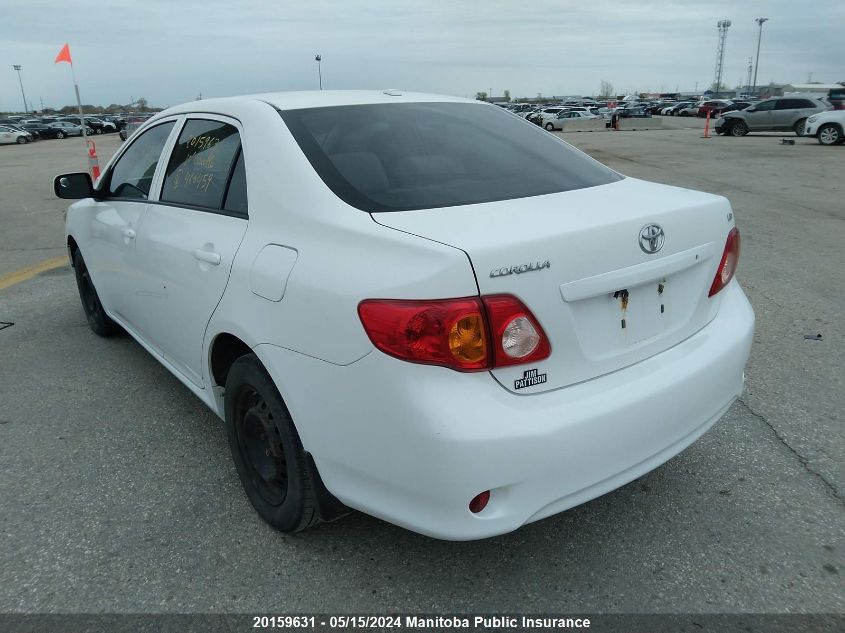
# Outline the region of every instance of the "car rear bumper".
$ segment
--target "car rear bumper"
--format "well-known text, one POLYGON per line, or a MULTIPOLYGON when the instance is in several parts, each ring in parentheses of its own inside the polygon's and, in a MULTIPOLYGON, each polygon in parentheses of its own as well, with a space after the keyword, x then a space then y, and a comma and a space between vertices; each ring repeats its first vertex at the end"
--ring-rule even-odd
POLYGON ((495 382, 489 373, 463 374, 440 368, 404 363, 375 351, 351 365, 340 367, 268 344, 254 348, 283 393, 306 449, 312 453, 326 487, 347 505, 421 533, 443 539, 470 540, 504 533, 600 496, 643 475, 679 453, 709 429, 741 393, 754 325, 753 310, 735 280, 722 292, 720 312, 704 329, 669 350, 622 370, 569 387, 530 396, 512 395, 495 382), (491 489, 490 504, 479 514, 470 513, 468 503, 478 493, 491 489))

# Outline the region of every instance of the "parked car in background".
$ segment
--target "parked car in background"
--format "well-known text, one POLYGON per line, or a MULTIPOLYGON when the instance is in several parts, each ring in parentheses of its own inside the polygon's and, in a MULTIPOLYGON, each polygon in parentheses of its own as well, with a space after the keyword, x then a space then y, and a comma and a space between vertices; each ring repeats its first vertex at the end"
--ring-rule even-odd
MULTIPOLYGON (((55 130, 55 138, 61 139, 70 136, 82 136, 83 132, 83 128, 77 123, 72 123, 68 121, 55 121, 48 124, 51 129, 55 130)), ((92 134, 94 130, 88 128, 85 134, 92 134)))
POLYGON ((27 132, 13 128, 7 125, 0 125, 0 144, 25 144, 31 141, 31 137, 27 132))
MULTIPOLYGON (((730 202, 725 197, 624 177, 571 146, 488 105, 454 97, 374 91, 313 91, 188 102, 160 113, 141 127, 109 161, 95 189, 87 172, 58 175, 52 184, 58 197, 76 200, 66 211, 66 240, 84 312, 94 334, 129 333, 223 421, 236 472, 257 514, 280 531, 295 532, 344 514, 348 506, 435 538, 467 541, 506 533, 619 488, 668 461, 709 431, 742 392, 755 315, 735 276, 741 241, 730 202)), ((127 461, 143 459, 150 447, 126 444, 127 461)), ((124 481, 113 478, 102 495, 125 493, 124 481)))
POLYGON ((816 137, 820 144, 828 146, 845 143, 845 110, 830 110, 809 116, 804 129, 804 135, 816 137))
POLYGON ((21 132, 26 133, 30 141, 38 140, 38 135, 27 129, 19 124, 7 124, 4 126, 12 129, 12 130, 21 132))
POLYGON ((714 108, 711 114, 711 118, 717 118, 727 112, 743 110, 752 105, 752 102, 746 101, 732 101, 730 104, 722 108, 714 108))
POLYGON ((743 136, 751 131, 794 131, 796 135, 801 136, 807 119, 814 114, 833 108, 829 103, 816 98, 804 97, 777 97, 760 102, 740 111, 727 112, 716 121, 715 129, 718 134, 724 134, 734 136, 743 136))
POLYGON ((44 123, 24 123, 21 127, 32 134, 37 135, 40 139, 51 138, 56 138, 57 130, 44 123))
POLYGON ((622 118, 650 118, 652 115, 648 108, 643 105, 633 105, 631 106, 627 106, 617 109, 616 114, 622 118))
POLYGON ((716 111, 722 110, 730 106, 733 102, 731 100, 719 99, 714 100, 708 100, 698 105, 696 114, 700 117, 706 117, 709 112, 711 117, 715 117, 716 111))
POLYGON ((667 113, 671 116, 677 116, 679 111, 684 108, 694 104, 696 102, 688 101, 683 101, 675 104, 669 108, 667 113))
POLYGON ((544 119, 543 126, 547 131, 562 130, 564 122, 576 120, 582 121, 587 120, 599 119, 600 117, 584 110, 578 110, 574 109, 572 110, 564 111, 551 118, 544 119))
POLYGON ((142 118, 133 118, 129 117, 126 121, 125 125, 121 129, 119 133, 120 139, 124 141, 136 131, 146 120, 142 118))
POLYGON ((673 110, 673 114, 677 116, 687 117, 690 116, 696 116, 698 112, 698 102, 689 102, 680 107, 675 110, 673 110))
POLYGON ((543 119, 549 116, 554 116, 568 108, 564 106, 553 106, 544 108, 530 114, 526 118, 527 120, 538 125, 542 125, 543 119))

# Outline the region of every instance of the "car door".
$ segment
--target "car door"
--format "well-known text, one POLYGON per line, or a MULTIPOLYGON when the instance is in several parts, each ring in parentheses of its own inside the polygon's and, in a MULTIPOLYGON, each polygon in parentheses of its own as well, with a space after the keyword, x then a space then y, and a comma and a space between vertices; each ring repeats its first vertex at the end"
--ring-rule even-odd
POLYGON ((754 111, 749 110, 747 114, 746 120, 749 130, 759 130, 772 129, 773 123, 773 110, 776 103, 775 99, 761 102, 754 107, 754 111))
POLYGON ((187 118, 170 153, 158 195, 149 205, 137 239, 139 266, 144 294, 137 307, 148 327, 149 341, 176 369, 197 386, 202 387, 202 342, 208 322, 226 287, 233 260, 247 228, 246 177, 239 122, 224 117, 204 114, 187 118))
POLYGON ((149 128, 131 142, 110 167, 98 185, 98 197, 79 203, 80 212, 87 214, 90 234, 77 239, 105 309, 137 332, 143 334, 145 327, 132 307, 140 282, 135 256, 136 238, 147 206, 147 202, 159 165, 161 155, 174 128, 175 118, 149 128))
POLYGON ((772 123, 774 128, 782 130, 790 130, 794 122, 798 118, 796 115, 798 111, 799 100, 786 98, 777 101, 772 114, 772 123))

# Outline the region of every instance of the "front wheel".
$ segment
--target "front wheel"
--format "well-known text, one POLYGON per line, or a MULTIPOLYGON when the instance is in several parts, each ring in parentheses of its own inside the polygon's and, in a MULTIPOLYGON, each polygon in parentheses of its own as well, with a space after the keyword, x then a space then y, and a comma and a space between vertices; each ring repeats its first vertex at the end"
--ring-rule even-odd
POLYGON ((746 135, 748 132, 748 125, 743 121, 739 120, 732 123, 729 129, 730 136, 739 137, 746 135))
POLYGON ((19 144, 24 144, 28 143, 29 139, 27 137, 21 136, 22 137, 18 137, 16 141, 19 144))
POLYGON ((819 143, 826 146, 836 145, 843 141, 843 133, 837 125, 828 123, 823 125, 818 129, 817 136, 819 143))
POLYGON ((552 123, 548 123, 545 125, 545 129, 550 132, 554 130, 554 127, 552 123))
POLYGON ((230 449, 238 474, 247 497, 262 519, 282 532, 298 532, 315 524, 320 520, 316 508, 316 495, 314 483, 307 467, 305 452, 290 415, 274 383, 256 356, 250 353, 236 360, 228 373, 225 388, 225 423, 230 449))
POLYGON ((796 122, 793 127, 794 132, 798 136, 803 136, 806 122, 806 117, 796 122))
POLYGON ((106 314, 98 296, 89 272, 80 251, 76 250, 73 257, 76 280, 85 315, 90 327, 95 334, 102 337, 111 337, 120 332, 120 327, 106 314))

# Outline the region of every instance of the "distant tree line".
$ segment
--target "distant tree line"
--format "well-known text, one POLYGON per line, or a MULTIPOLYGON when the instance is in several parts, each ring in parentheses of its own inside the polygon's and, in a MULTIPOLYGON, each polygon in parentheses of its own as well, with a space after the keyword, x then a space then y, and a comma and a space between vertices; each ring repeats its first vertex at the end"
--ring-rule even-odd
MULTIPOLYGON (((123 112, 127 111, 144 112, 153 112, 160 111, 161 108, 150 106, 148 102, 145 98, 141 97, 133 103, 127 104, 121 104, 113 103, 106 106, 83 104, 82 109, 84 114, 101 114, 113 112, 123 112)), ((78 106, 74 104, 64 106, 58 109, 46 107, 39 112, 42 114, 78 114, 78 106)), ((4 112, 1 114, 23 114, 23 112, 4 112)))

